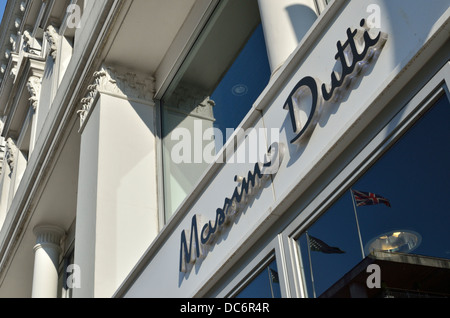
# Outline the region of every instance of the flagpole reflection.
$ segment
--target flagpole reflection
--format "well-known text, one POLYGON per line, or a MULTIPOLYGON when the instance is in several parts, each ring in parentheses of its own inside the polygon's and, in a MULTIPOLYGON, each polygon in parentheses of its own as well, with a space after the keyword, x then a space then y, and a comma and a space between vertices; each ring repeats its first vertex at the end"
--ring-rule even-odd
POLYGON ((311 254, 310 245, 310 240, 308 232, 306 231, 307 244, 308 250, 309 263, 311 279, 312 283, 313 294, 313 298, 316 298, 316 294, 315 287, 313 271, 312 266, 311 254))
POLYGON ((357 214, 357 210, 354 195, 354 193, 352 189, 350 189, 354 210, 355 217, 357 228, 360 244, 362 256, 362 259, 366 258, 365 257, 364 249, 362 239, 359 223, 357 214))
POLYGON ((271 271, 270 267, 268 266, 267 268, 269 277, 269 281, 271 293, 272 299, 276 298, 274 297, 273 284, 272 286, 273 279, 270 271, 271 271))

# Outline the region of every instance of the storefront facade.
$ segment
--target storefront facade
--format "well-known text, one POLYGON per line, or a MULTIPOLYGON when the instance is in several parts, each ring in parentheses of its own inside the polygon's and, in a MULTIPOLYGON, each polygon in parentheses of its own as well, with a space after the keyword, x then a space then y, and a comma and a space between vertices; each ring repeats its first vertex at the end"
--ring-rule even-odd
MULTIPOLYGON (((450 108, 448 84, 450 80, 449 1, 319 1, 299 0, 219 1, 211 0, 158 2, 154 1, 85 1, 77 5, 83 9, 79 28, 68 28, 75 12, 53 4, 41 7, 41 1, 31 1, 24 7, 26 26, 38 19, 29 47, 22 44, 9 61, 6 72, 27 80, 32 105, 28 104, 19 81, 2 79, 4 156, 2 187, 2 191, 1 274, 3 297, 115 297, 119 298, 198 297, 272 297, 295 298, 336 297, 449 297, 450 275, 449 217, 444 194, 449 188, 448 149, 450 108), (149 36, 138 42, 132 35, 140 22, 149 36), (39 52, 24 59, 23 47, 39 48, 39 52), (34 77, 40 78, 38 95, 31 89, 34 77), (52 33, 58 13, 61 27, 52 33), (22 98, 9 100, 12 91, 22 98), (16 287, 19 274, 23 287, 16 287), (169 27, 169 17, 178 22, 169 27)), ((18 2, 9 0, 6 15, 12 25, 14 13, 21 10, 18 2)))
MULTIPOLYGON (((416 29, 396 14, 405 13, 408 21, 417 21, 414 12, 423 12, 419 4, 401 3, 347 1, 334 3, 323 13, 286 63, 273 77, 241 125, 246 129, 262 127, 275 136, 278 129, 280 139, 267 139, 263 144, 277 148, 267 162, 277 170, 267 178, 261 177, 259 186, 253 188, 252 175, 258 177, 252 164, 214 164, 200 183, 195 193, 180 209, 182 215, 173 220, 174 225, 168 227, 162 243, 150 248, 132 276, 133 281, 119 294, 127 297, 190 296, 297 297, 318 297, 371 253, 366 248, 361 252, 356 221, 370 213, 373 218, 390 218, 389 214, 402 213, 403 200, 415 200, 404 193, 398 195, 388 180, 399 178, 393 168, 386 168, 386 176, 379 170, 371 180, 364 183, 366 170, 375 169, 380 156, 397 150, 388 150, 430 106, 436 103, 448 103, 447 87, 438 85, 448 74, 447 60, 427 55, 426 51, 446 54, 426 40, 437 26, 436 21, 444 19, 441 13, 448 12, 448 4, 436 8, 436 16, 429 19, 429 26, 421 19, 416 29), (349 189, 360 185, 364 191, 386 192, 391 195, 392 207, 356 207, 356 219, 349 189), (315 255, 306 242, 306 231, 312 236, 316 227, 329 244, 349 239, 350 247, 340 246, 347 252, 315 255), (327 227, 319 226, 343 199, 347 202, 327 227), (382 212, 364 212, 364 208, 379 208, 382 212), (368 22, 374 23, 378 21, 378 28, 369 29, 368 22), (425 41, 417 41, 420 29, 425 41), (247 195, 246 203, 236 194, 247 195), (241 176, 241 183, 236 182, 234 175, 241 176), (385 187, 378 185, 386 178, 385 187), (363 70, 357 70, 361 62, 363 70)), ((371 238, 370 220, 364 221, 359 231, 365 245, 378 234, 396 230, 408 230, 407 225, 385 222, 371 238)), ((366 287, 358 282, 346 296, 367 296, 366 287)), ((450 219, 443 212, 435 217, 448 225, 450 219)), ((440 229, 441 242, 446 241, 445 228, 440 229)), ((420 217, 414 222, 426 222, 420 217)), ((445 258, 443 253, 434 256, 445 258)))

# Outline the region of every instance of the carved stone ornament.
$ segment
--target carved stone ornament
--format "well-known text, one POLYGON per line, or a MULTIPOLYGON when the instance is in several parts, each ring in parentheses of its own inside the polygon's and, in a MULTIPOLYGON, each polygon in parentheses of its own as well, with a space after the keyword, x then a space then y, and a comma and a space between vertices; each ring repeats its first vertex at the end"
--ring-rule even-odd
POLYGON ((41 87, 41 83, 42 79, 40 77, 36 76, 31 76, 28 81, 27 84, 27 89, 31 96, 29 99, 30 103, 33 108, 33 110, 36 110, 39 102, 41 87))
POLYGON ((14 171, 15 158, 17 150, 17 147, 14 142, 11 138, 7 138, 9 139, 6 142, 6 152, 5 157, 8 164, 12 173, 13 169, 14 171))
POLYGON ((16 52, 18 47, 17 43, 18 37, 17 39, 17 35, 13 34, 10 35, 10 40, 11 46, 13 51, 16 52))
POLYGON ((98 94, 100 93, 104 93, 126 99, 134 99, 149 102, 153 102, 154 92, 154 78, 152 77, 141 75, 131 72, 120 73, 115 69, 111 67, 104 67, 99 71, 95 72, 93 75, 94 80, 92 85, 88 86, 88 90, 86 97, 81 100, 81 109, 77 112, 80 118, 80 125, 82 126, 88 115, 98 94))
POLYGON ((22 50, 27 53, 35 55, 40 55, 40 52, 36 50, 32 47, 33 39, 33 38, 30 31, 26 30, 23 34, 23 39, 22 50))
POLYGON ((131 72, 122 73, 111 67, 107 67, 94 74, 96 89, 101 92, 106 92, 123 97, 150 101, 153 100, 154 94, 154 77, 147 77, 131 72))
POLYGON ((56 60, 60 37, 58 29, 51 25, 49 25, 45 33, 45 37, 47 40, 50 46, 50 54, 54 60, 55 58, 56 60))

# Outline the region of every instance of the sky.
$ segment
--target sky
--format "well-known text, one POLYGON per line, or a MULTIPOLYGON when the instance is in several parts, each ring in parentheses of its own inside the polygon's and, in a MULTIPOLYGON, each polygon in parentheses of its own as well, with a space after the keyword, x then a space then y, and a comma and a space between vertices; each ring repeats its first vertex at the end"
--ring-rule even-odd
POLYGON ((6 6, 7 0, 0 0, 0 17, 3 17, 4 10, 6 6))

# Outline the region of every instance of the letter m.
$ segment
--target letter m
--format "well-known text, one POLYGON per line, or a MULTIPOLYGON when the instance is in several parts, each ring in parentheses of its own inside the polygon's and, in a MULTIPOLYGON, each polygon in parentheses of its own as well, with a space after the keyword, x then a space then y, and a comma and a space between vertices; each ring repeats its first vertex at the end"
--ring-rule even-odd
POLYGON ((192 221, 191 230, 186 232, 184 229, 181 234, 180 259, 180 272, 186 273, 188 270, 188 264, 194 264, 196 260, 202 255, 201 248, 199 242, 198 230, 197 219, 197 215, 193 216, 192 221), (188 247, 187 240, 187 236, 190 236, 189 243, 188 247), (195 254, 193 254, 193 249, 195 249, 195 254))

